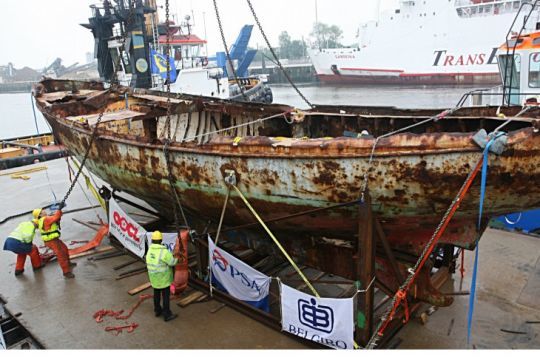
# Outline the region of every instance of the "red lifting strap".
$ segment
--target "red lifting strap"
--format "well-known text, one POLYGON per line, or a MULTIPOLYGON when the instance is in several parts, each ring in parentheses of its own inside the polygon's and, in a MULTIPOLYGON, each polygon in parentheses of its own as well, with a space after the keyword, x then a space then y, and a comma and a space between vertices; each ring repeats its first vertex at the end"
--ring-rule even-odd
POLYGON ((386 328, 393 319, 397 310, 399 306, 402 302, 404 303, 405 317, 404 323, 408 322, 410 317, 408 304, 407 299, 407 292, 401 289, 399 289, 396 294, 396 301, 389 315, 384 324, 381 328, 378 333, 379 336, 383 336, 383 334, 386 328))
POLYGON ((402 302, 404 303, 405 319, 406 323, 409 319, 409 310, 407 300, 406 302, 407 293, 414 282, 418 274, 433 251, 440 238, 446 229, 453 216, 459 207, 462 201, 472 185, 473 182, 482 167, 483 161, 483 157, 481 157, 462 188, 455 199, 457 199, 449 210, 448 215, 443 221, 438 231, 434 234, 433 241, 418 265, 410 281, 405 283, 404 289, 399 289, 396 294, 396 301, 388 317, 384 321, 377 334, 378 336, 382 337, 385 330, 392 320, 399 306, 402 302))
POLYGON ((116 311, 104 309, 98 310, 93 316, 97 323, 102 323, 105 316, 111 316, 118 320, 125 320, 129 318, 140 305, 143 302, 148 299, 154 296, 146 293, 145 295, 140 295, 138 302, 131 308, 127 315, 123 315, 124 310, 116 311))
POLYGON ((122 326, 113 326, 107 327, 106 326, 105 331, 109 332, 111 331, 115 331, 114 335, 116 336, 122 333, 123 329, 127 329, 128 334, 129 333, 131 333, 140 325, 137 323, 131 323, 130 325, 122 326))

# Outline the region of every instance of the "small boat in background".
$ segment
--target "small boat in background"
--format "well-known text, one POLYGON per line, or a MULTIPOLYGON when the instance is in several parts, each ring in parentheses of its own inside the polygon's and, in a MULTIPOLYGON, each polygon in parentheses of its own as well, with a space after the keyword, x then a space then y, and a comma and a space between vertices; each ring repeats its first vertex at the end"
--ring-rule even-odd
POLYGON ((56 144, 52 134, 49 133, 32 136, 22 137, 0 140, 1 147, 0 150, 0 170, 23 166, 45 161, 56 159, 67 156, 67 152, 64 146, 56 144))

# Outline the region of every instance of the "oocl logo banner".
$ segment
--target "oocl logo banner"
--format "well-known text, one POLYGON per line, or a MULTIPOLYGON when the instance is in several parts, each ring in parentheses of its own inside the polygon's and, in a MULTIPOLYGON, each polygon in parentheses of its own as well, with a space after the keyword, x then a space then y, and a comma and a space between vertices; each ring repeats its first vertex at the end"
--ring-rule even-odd
POLYGON ((329 347, 337 349, 350 350, 354 349, 354 322, 353 318, 354 298, 342 299, 316 298, 281 283, 282 330, 329 347))
POLYGON ((110 234, 120 241, 120 242, 125 248, 141 258, 145 256, 146 230, 138 224, 125 213, 114 199, 111 199, 109 203, 109 230, 110 234))
POLYGON ((243 262, 237 259, 218 247, 217 248, 209 236, 208 242, 209 246, 209 261, 213 279, 213 283, 237 299, 247 302, 253 306, 268 311, 269 306, 268 301, 269 287, 271 282, 271 278, 259 272, 243 262))

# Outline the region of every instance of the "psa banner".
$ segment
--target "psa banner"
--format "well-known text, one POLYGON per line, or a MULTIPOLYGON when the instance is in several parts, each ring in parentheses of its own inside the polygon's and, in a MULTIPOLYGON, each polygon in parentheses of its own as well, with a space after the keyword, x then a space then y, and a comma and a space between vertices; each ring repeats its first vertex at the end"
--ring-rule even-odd
POLYGON ((237 299, 244 301, 258 308, 268 312, 269 310, 269 287, 271 282, 271 278, 259 272, 216 246, 209 236, 208 240, 209 250, 209 262, 212 274, 212 280, 215 285, 237 299))
POLYGON ((142 258, 145 254, 145 240, 146 230, 138 224, 125 213, 114 199, 111 199, 109 203, 109 230, 110 234, 120 241, 125 248, 142 258))
MULTIPOLYGON (((163 236, 162 245, 166 246, 168 250, 172 253, 174 250, 175 244, 176 246, 177 234, 175 233, 164 233, 162 234, 163 236)), ((152 232, 147 232, 146 235, 148 246, 150 246, 152 242, 152 240, 151 242, 152 232)))
POLYGON ((282 330, 303 338, 310 340, 335 349, 354 349, 354 337, 353 298, 347 299, 339 299, 317 298, 306 294, 281 283, 281 296, 282 330))

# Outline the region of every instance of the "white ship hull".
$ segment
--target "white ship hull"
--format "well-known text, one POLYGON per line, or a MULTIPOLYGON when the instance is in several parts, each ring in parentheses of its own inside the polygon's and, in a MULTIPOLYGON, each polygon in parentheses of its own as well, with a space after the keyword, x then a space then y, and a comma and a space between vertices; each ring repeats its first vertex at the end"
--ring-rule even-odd
MULTIPOLYGON (((517 13, 518 1, 498 1, 473 5, 470 1, 456 0, 430 0, 429 2, 413 1, 402 1, 398 10, 381 15, 379 21, 363 25, 359 33, 357 48, 326 49, 310 49, 309 54, 320 81, 328 83, 418 84, 450 85, 459 84, 497 84, 501 83, 496 55, 497 48, 505 41, 507 33, 517 13)), ((529 20, 528 26, 539 20, 536 12, 529 20)), ((523 23, 522 19, 515 23, 523 23)))

